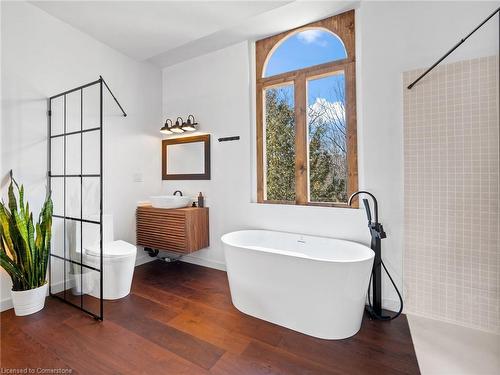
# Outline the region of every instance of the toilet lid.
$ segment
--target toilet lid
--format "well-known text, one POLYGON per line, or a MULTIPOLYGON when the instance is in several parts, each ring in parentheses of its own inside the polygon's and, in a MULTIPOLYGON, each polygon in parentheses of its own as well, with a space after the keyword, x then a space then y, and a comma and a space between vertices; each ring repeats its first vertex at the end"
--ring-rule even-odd
MULTIPOLYGON (((109 242, 103 244, 103 257, 122 257, 134 255, 136 254, 136 246, 129 243, 121 240, 109 242)), ((94 246, 89 246, 86 250, 87 254, 93 256, 100 256, 100 248, 99 244, 94 246)))

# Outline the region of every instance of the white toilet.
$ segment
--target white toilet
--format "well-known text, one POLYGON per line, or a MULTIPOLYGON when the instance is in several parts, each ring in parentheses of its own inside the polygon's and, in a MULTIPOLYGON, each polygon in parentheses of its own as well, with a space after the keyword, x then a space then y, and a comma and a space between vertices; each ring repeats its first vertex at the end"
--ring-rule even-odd
MULTIPOLYGON (((119 299, 127 296, 130 292, 135 264, 137 250, 135 246, 127 242, 120 240, 114 240, 113 233, 113 219, 112 215, 103 215, 103 298, 109 300, 119 299)), ((99 232, 90 234, 94 239, 90 245, 84 243, 84 264, 100 269, 100 257, 99 232)), ((89 294, 96 298, 100 298, 100 275, 96 272, 92 272, 92 288, 89 294)), ((95 230, 99 231, 97 225, 95 230)))

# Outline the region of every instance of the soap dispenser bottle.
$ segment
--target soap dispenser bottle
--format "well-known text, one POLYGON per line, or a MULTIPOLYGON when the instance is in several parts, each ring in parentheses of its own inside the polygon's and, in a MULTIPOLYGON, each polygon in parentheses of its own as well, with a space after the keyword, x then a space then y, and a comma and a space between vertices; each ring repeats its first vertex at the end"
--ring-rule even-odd
POLYGON ((204 197, 201 191, 198 196, 198 207, 202 208, 203 206, 204 208, 204 197))

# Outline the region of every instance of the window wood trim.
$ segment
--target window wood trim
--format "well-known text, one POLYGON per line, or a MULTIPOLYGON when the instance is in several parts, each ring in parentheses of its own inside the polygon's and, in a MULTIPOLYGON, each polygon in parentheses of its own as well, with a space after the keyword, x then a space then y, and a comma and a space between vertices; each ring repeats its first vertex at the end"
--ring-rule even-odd
MULTIPOLYGON (((354 9, 350 11, 318 21, 260 40, 256 42, 256 103, 257 187, 257 203, 263 203, 307 205, 311 206, 350 207, 346 204, 327 202, 309 202, 308 191, 307 108, 307 80, 324 75, 328 75, 343 69, 345 77, 345 87, 347 134, 347 192, 349 196, 358 189, 357 129, 356 122, 355 40, 354 9), (283 84, 287 82, 293 82, 294 86, 295 114, 295 178, 296 198, 295 202, 283 201, 272 201, 264 199, 266 188, 265 184, 264 129, 264 89, 283 84), (290 35, 309 28, 320 28, 332 32, 338 36, 344 44, 347 54, 347 58, 279 74, 269 77, 262 77, 268 59, 276 48, 290 35)), ((357 198, 352 206, 357 208, 358 204, 357 198)))

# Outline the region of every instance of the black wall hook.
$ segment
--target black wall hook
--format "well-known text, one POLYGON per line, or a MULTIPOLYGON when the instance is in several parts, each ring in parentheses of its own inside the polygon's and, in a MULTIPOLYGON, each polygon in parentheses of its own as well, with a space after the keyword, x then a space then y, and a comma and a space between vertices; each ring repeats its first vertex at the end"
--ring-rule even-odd
POLYGON ((218 138, 218 141, 221 142, 232 141, 239 140, 240 138, 240 136, 232 136, 230 137, 226 137, 218 138))

